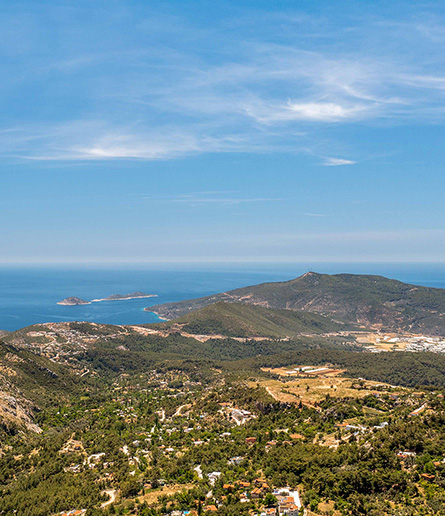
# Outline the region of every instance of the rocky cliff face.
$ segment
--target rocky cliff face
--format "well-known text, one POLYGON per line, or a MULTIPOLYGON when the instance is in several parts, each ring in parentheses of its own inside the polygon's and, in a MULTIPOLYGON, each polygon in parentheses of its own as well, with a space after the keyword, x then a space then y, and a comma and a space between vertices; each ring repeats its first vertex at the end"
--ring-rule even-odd
POLYGON ((9 392, 0 391, 0 423, 5 432, 12 434, 24 429, 39 433, 42 431, 40 427, 33 422, 33 414, 30 402, 29 401, 12 396, 9 392))

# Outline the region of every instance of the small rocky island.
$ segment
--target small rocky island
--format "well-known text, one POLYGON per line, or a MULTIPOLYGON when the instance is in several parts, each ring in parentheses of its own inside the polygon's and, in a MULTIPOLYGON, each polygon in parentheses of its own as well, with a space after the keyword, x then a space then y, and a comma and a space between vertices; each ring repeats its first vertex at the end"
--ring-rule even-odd
POLYGON ((70 306, 81 305, 85 305, 90 304, 95 302, 110 301, 118 301, 142 298, 159 297, 154 294, 148 294, 138 291, 124 295, 120 294, 113 294, 108 297, 100 299, 95 299, 88 301, 81 299, 77 297, 68 297, 56 304, 70 306))
POLYGON ((118 301, 125 300, 141 298, 157 297, 157 295, 152 294, 148 294, 138 291, 124 295, 120 294, 115 294, 111 295, 106 298, 98 299, 93 299, 92 302, 109 301, 120 300, 118 301))
POLYGON ((85 305, 90 304, 90 302, 79 298, 77 297, 72 296, 72 297, 65 298, 64 300, 58 302, 57 304, 60 305, 72 306, 79 305, 85 305))

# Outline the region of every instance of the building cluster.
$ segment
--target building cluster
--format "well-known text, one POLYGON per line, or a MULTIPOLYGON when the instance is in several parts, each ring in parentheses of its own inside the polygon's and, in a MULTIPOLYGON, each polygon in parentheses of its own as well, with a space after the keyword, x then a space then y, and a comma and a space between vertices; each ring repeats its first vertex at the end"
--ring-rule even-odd
POLYGON ((371 352, 397 351, 418 352, 422 352, 445 353, 445 337, 434 337, 422 335, 399 335, 395 336, 385 335, 385 336, 376 338, 376 344, 383 343, 393 345, 392 347, 387 349, 371 346, 365 346, 366 349, 371 352))
POLYGON ((273 490, 272 494, 277 500, 277 507, 273 507, 265 508, 258 516, 301 516, 303 513, 300 498, 298 491, 287 488, 278 488, 273 490))
POLYGON ((407 339, 407 344, 404 351, 419 352, 426 352, 441 353, 445 353, 445 341, 443 338, 435 337, 426 337, 423 336, 419 337, 414 337, 407 339))
POLYGON ((363 434, 369 432, 376 430, 380 430, 388 426, 388 422, 383 422, 378 425, 370 426, 372 427, 367 427, 363 425, 356 425, 349 423, 345 422, 343 423, 339 423, 335 425, 335 427, 343 430, 352 432, 353 435, 363 434))
POLYGON ((247 410, 236 408, 238 407, 233 407, 231 403, 220 403, 221 407, 219 412, 223 415, 228 415, 229 419, 236 423, 236 425, 240 426, 245 424, 252 419, 256 417, 253 413, 247 410))

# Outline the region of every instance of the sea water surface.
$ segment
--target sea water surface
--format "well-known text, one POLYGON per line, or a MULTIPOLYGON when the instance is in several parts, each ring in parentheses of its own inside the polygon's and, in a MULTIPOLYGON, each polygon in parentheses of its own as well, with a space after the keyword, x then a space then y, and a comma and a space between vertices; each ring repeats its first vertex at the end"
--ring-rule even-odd
POLYGON ((337 273, 378 274, 410 283, 433 287, 445 288, 445 264, 400 264, 330 263, 256 264, 168 265, 36 266, 0 266, 0 330, 12 331, 35 323, 73 321, 86 321, 113 324, 139 324, 157 322, 159 317, 143 308, 157 304, 204 296, 236 288, 265 282, 290 280, 306 272, 337 273), (79 306, 61 306, 56 303, 67 297, 74 296, 87 300, 102 298, 115 294, 127 294, 135 291, 158 295, 157 297, 116 301, 105 301, 79 306))

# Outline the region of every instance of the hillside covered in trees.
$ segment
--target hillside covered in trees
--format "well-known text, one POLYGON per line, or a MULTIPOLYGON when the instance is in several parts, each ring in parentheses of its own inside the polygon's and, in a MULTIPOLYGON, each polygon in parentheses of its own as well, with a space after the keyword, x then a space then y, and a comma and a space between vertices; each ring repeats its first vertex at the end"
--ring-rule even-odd
POLYGON ((407 284, 380 276, 344 274, 329 275, 310 272, 298 278, 286 282, 266 283, 234 290, 201 298, 153 306, 146 309, 169 319, 175 319, 195 310, 217 302, 240 303, 278 309, 296 310, 317 313, 345 323, 355 323, 366 327, 399 330, 409 330, 415 332, 434 335, 445 335, 445 290, 407 284))
POLYGON ((271 514, 286 506, 280 493, 285 489, 300 493, 301 513, 322 516, 415 516, 445 513, 445 465, 443 431, 445 416, 445 357, 439 354, 390 352, 377 354, 366 352, 354 343, 320 336, 264 340, 218 338, 201 341, 177 333, 153 334, 151 328, 80 323, 61 323, 29 327, 2 337, 7 341, 0 346, 2 390, 15 392, 16 400, 6 407, 10 412, 25 406, 27 418, 1 426, 0 467, 0 515, 54 516, 62 511, 85 510, 87 516, 129 515, 150 516, 195 514, 229 516, 271 514), (296 370, 296 376, 287 375, 286 370, 296 370))
POLYGON ((309 312, 272 309, 259 306, 238 303, 218 302, 199 309, 171 322, 163 323, 155 326, 161 328, 173 328, 178 325, 183 331, 193 334, 218 334, 230 337, 258 337, 281 338, 298 335, 304 333, 312 333, 319 334, 339 331, 351 328, 353 326, 339 323, 318 314, 309 312))
POLYGON ((416 516, 445 514, 445 462, 443 435, 445 380, 445 355, 438 353, 383 352, 372 353, 354 337, 364 333, 319 314, 220 301, 171 322, 139 326, 119 326, 81 322, 39 324, 3 335, 0 345, 0 515, 51 516, 76 509, 86 516, 131 515, 137 516, 188 515, 253 516, 275 514, 287 507, 283 490, 298 493, 299 513, 314 516, 416 516))

